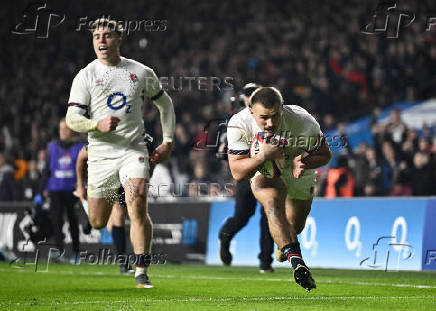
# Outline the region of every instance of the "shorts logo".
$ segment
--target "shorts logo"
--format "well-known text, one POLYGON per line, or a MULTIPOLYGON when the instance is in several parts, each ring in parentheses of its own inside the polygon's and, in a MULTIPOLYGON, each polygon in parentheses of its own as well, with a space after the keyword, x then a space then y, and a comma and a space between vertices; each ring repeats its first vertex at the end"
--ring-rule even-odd
POLYGON ((139 162, 144 163, 144 157, 140 157, 138 158, 139 162))

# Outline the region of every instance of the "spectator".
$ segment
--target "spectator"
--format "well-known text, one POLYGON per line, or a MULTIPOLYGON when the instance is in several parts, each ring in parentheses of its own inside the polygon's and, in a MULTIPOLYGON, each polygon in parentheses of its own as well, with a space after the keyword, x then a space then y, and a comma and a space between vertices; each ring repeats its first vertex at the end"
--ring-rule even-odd
POLYGON ((364 189, 364 195, 368 197, 376 196, 378 195, 377 190, 377 188, 375 184, 371 182, 368 181, 365 186, 364 189))
POLYGON ((352 197, 354 194, 354 178, 351 172, 348 167, 348 160, 346 156, 340 156, 338 159, 338 168, 334 169, 330 169, 328 174, 327 181, 327 185, 325 197, 327 198, 344 197, 352 197))
POLYGON ((402 121, 401 116, 400 110, 395 109, 391 111, 391 120, 389 124, 388 122, 387 128, 388 132, 391 136, 391 139, 395 144, 400 145, 405 139, 406 134, 407 132, 407 128, 406 124, 402 121))
POLYGON ((209 193, 210 180, 207 176, 207 169, 203 162, 198 162, 194 167, 194 175, 192 179, 190 180, 189 185, 189 196, 192 197, 207 196, 209 193))
POLYGON ((31 160, 29 161, 28 162, 28 169, 25 176, 22 180, 21 182, 22 186, 22 193, 21 198, 25 200, 32 200, 32 199, 38 192, 40 188, 41 180, 41 174, 37 166, 37 161, 35 160, 31 160))
POLYGON ((422 196, 435 194, 434 187, 433 173, 430 168, 429 161, 429 155, 419 150, 414 156, 413 162, 414 164, 414 169, 412 173, 411 182, 412 191, 413 195, 418 196, 422 196))
POLYGON ((390 191, 393 183, 396 179, 399 171, 398 163, 396 157, 394 149, 391 142, 385 141, 382 145, 382 165, 381 163, 383 181, 382 184, 382 191, 383 195, 387 195, 390 191))
POLYGON ((373 147, 369 147, 366 151, 366 157, 368 168, 368 179, 364 189, 365 195, 383 195, 382 188, 382 168, 380 164, 380 160, 377 158, 375 150, 373 147))
POLYGON ((12 166, 6 162, 6 158, 4 153, 0 152, 0 201, 12 201, 16 200, 17 196, 17 187, 14 180, 14 171, 12 166))
POLYGON ((369 147, 367 143, 363 142, 359 144, 359 145, 356 151, 353 155, 353 168, 352 172, 355 179, 355 187, 354 196, 362 196, 364 193, 364 189, 366 182, 368 179, 369 166, 365 154, 369 147))

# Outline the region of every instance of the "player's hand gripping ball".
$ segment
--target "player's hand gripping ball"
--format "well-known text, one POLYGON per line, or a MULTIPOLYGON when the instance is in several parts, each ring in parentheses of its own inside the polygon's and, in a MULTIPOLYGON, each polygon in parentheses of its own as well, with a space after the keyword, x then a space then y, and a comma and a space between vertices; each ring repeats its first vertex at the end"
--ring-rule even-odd
MULTIPOLYGON (((287 141, 278 135, 274 135, 270 137, 266 137, 264 133, 260 132, 253 139, 250 146, 250 157, 253 157, 262 151, 264 146, 266 143, 275 145, 282 148, 288 145, 287 141)), ((274 178, 282 175, 282 171, 285 167, 284 162, 284 158, 280 159, 270 160, 266 160, 258 169, 258 170, 264 177, 269 178, 274 178)))

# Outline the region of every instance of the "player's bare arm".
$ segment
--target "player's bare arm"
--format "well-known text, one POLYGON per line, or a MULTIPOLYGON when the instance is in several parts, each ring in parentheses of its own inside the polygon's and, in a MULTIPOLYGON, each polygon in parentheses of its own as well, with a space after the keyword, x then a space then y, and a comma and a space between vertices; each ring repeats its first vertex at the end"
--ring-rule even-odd
POLYGON ((86 190, 84 184, 84 169, 85 161, 86 163, 88 157, 88 153, 85 147, 83 147, 79 152, 76 164, 76 169, 77 183, 76 188, 73 194, 81 200, 87 199, 86 198, 86 190))
POLYGON ((272 160, 279 159, 283 158, 283 148, 279 146, 272 144, 264 142, 263 144, 262 151, 252 158, 247 155, 236 155, 228 154, 229 165, 231 170, 232 175, 237 182, 242 180, 251 178, 256 172, 259 167, 267 160, 272 160))
POLYGON ((323 141, 319 149, 310 153, 304 152, 293 159, 293 174, 295 178, 300 178, 306 169, 315 169, 325 165, 329 162, 332 156, 331 152, 328 146, 328 144, 323 141))
POLYGON ((175 129, 175 113, 173 104, 171 99, 165 91, 161 90, 157 96, 159 97, 153 100, 153 104, 157 107, 160 113, 160 118, 162 127, 163 137, 163 141, 152 153, 150 159, 150 163, 153 168, 157 164, 163 162, 169 158, 172 149, 172 145, 173 137, 175 129))

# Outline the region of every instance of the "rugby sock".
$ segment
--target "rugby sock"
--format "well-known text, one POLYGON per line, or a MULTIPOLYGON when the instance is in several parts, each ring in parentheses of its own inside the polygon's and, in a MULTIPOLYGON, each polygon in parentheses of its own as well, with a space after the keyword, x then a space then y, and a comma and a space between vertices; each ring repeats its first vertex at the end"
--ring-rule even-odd
POLYGON ((136 277, 147 272, 147 269, 151 262, 151 258, 150 254, 135 254, 136 258, 135 265, 136 263, 135 276, 136 277))
POLYGON ((82 206, 87 216, 89 216, 88 205, 88 201, 84 199, 82 201, 81 199, 82 206))
POLYGON ((117 255, 124 254, 125 254, 126 250, 125 235, 125 230, 124 226, 113 226, 112 229, 112 235, 117 254, 117 255))
POLYGON ((144 267, 140 267, 136 266, 135 273, 135 278, 140 275, 145 273, 146 271, 144 267))
POLYGON ((300 264, 306 266, 302 258, 300 246, 299 242, 294 242, 296 243, 291 243, 284 246, 281 250, 291 264, 293 269, 295 269, 299 263, 300 264))

